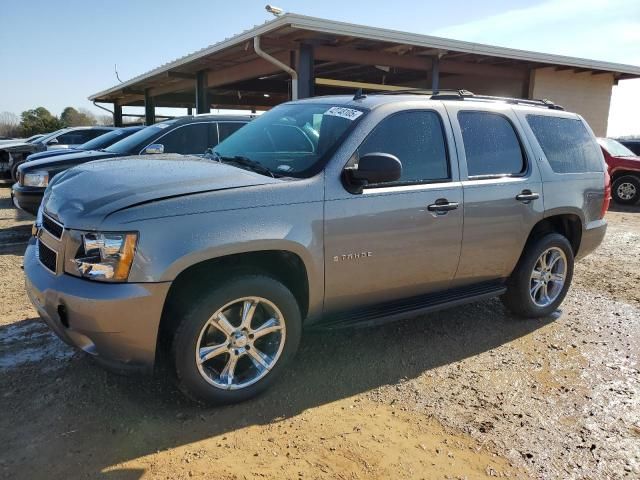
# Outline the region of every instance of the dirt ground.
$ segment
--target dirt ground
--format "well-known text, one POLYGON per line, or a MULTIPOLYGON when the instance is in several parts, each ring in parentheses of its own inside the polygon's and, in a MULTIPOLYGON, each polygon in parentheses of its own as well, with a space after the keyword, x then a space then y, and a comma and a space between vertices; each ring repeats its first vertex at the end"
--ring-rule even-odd
POLYGON ((103 370, 58 340, 38 319, 23 290, 22 255, 32 219, 19 216, 10 205, 8 188, 0 188, 0 269, 3 300, 0 304, 0 478, 51 479, 84 478, 135 479, 143 478, 290 479, 483 478, 487 477, 571 479, 640 478, 640 208, 608 212, 609 232, 600 250, 577 265, 573 286, 560 311, 544 320, 523 321, 511 317, 495 299, 376 328, 306 333, 295 366, 265 395, 243 404, 220 408, 202 408, 185 400, 161 379, 116 376, 103 370))

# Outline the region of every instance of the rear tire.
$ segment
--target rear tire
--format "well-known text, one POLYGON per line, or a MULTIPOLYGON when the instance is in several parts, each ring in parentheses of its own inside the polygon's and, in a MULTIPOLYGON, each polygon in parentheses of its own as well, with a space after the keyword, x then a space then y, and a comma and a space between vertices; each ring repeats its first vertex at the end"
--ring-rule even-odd
POLYGON ((640 198, 640 178, 633 175, 625 175, 614 180, 612 191, 612 197, 616 203, 627 205, 632 205, 637 203, 640 198))
POLYGON ((186 309, 173 337, 172 346, 172 357, 178 386, 182 392, 193 400, 210 404, 236 403, 253 397, 265 390, 274 382, 294 356, 298 348, 301 334, 301 316, 298 304, 294 296, 283 284, 266 275, 242 275, 231 279, 201 296, 186 309), (265 326, 271 331, 265 334, 265 326))
POLYGON ((574 266, 574 256, 572 248, 566 237, 556 233, 550 233, 532 240, 527 246, 523 255, 507 283, 507 291, 501 298, 502 302, 510 311, 518 316, 526 318, 537 318, 547 316, 555 311, 561 303, 566 295, 572 279, 574 266))

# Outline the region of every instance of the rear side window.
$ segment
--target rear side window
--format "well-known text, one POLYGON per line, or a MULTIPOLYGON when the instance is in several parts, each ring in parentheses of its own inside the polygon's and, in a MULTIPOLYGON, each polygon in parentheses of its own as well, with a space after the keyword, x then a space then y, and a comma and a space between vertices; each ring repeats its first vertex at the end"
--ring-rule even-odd
POLYGON ((553 171, 557 173, 568 173, 599 172, 603 171, 603 164, 599 147, 596 141, 592 138, 582 122, 578 119, 565 118, 541 115, 527 115, 527 121, 539 143, 553 171))
POLYGON ((219 136, 219 142, 221 142, 241 128, 246 124, 243 122, 218 122, 219 136))
POLYGON ((409 111, 395 114, 382 120, 360 146, 358 153, 360 157, 370 153, 387 153, 398 157, 402 164, 402 176, 396 183, 404 184, 449 180, 449 169, 442 125, 438 114, 431 111, 409 111))
POLYGON ((521 145, 513 126, 507 118, 501 115, 487 112, 462 111, 457 114, 462 134, 469 176, 492 176, 517 175, 524 172, 526 165, 521 145))

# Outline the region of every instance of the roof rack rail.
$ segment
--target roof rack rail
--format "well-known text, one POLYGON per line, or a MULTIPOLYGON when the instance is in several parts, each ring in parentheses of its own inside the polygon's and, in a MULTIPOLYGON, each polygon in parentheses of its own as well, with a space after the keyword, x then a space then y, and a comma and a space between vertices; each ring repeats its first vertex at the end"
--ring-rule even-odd
POLYGON ((554 110, 566 110, 560 105, 558 105, 551 101, 547 99, 524 99, 509 97, 494 96, 478 95, 472 95, 469 99, 476 100, 499 101, 511 104, 515 104, 536 106, 545 107, 554 110))
POLYGON ((492 96, 484 95, 477 95, 470 91, 465 89, 442 89, 438 90, 422 89, 414 89, 408 88, 408 89, 388 91, 371 92, 372 94, 383 95, 398 95, 402 94, 425 95, 435 100, 475 100, 503 102, 513 104, 527 105, 544 107, 555 110, 564 110, 564 108, 547 99, 523 99, 511 97, 492 96))

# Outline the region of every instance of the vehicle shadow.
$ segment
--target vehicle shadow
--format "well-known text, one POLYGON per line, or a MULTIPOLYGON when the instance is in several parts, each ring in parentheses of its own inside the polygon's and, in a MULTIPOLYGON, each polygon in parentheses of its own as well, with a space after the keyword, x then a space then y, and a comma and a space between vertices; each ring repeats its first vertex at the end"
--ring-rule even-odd
MULTIPOLYGON (((440 366, 450 364, 492 349, 530 333, 554 321, 558 316, 535 320, 522 320, 511 317, 496 299, 372 328, 305 332, 300 350, 293 365, 271 389, 259 397, 241 404, 221 407, 202 407, 186 400, 162 379, 117 376, 104 371, 79 353, 60 362, 64 365, 52 374, 36 364, 15 369, 8 375, 0 375, 0 391, 10 393, 0 400, 6 419, 0 421, 0 441, 6 448, 0 459, 13 475, 29 477, 47 470, 49 478, 69 476, 95 476, 112 466, 163 450, 170 449, 253 425, 262 425, 293 417, 309 409, 388 385, 416 378, 440 366), (73 451, 73 462, 66 465, 56 460, 73 451)), ((139 469, 119 469, 102 474, 107 478, 138 479, 145 473, 139 469)), ((39 320, 23 320, 27 326, 39 320)), ((0 327, 0 339, 4 334, 6 327, 0 327)))
POLYGON ((623 205, 612 202, 611 203, 609 207, 609 211, 615 212, 630 213, 640 213, 640 204, 632 205, 623 205))

